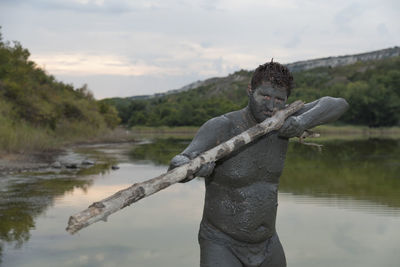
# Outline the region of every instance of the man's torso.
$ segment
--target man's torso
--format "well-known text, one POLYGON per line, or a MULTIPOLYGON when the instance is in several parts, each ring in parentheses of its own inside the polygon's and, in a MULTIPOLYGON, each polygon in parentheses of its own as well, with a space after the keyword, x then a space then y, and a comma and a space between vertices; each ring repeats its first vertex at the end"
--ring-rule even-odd
MULTIPOLYGON (((206 193, 203 220, 237 240, 252 243, 264 241, 275 233, 275 227, 279 178, 283 169, 288 140, 280 137, 275 133, 271 133, 242 148, 226 158, 218 161, 213 173, 206 181, 206 193)), ((232 137, 242 132, 251 126, 246 119, 245 109, 224 115, 233 123, 229 133, 224 139, 232 137)))

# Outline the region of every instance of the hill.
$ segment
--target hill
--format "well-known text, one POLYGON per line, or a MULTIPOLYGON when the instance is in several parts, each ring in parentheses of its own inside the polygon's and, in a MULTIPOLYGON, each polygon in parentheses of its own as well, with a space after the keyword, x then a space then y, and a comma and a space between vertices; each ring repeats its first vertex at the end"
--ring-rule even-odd
MULTIPOLYGON (((399 125, 400 119, 400 64, 399 47, 396 48, 351 56, 320 59, 297 63, 287 65, 294 69, 295 88, 289 100, 301 99, 308 102, 326 95, 337 97, 343 97, 350 103, 350 109, 339 121, 343 123, 374 127, 399 125)), ((215 116, 244 107, 247 103, 246 87, 252 76, 252 71, 241 70, 226 77, 210 79, 174 93, 161 94, 147 98, 143 97, 138 99, 126 98, 116 98, 104 100, 105 102, 115 105, 123 122, 131 126, 137 125, 156 126, 166 125, 171 126, 199 126, 207 120, 215 116)))
MULTIPOLYGON (((357 54, 331 57, 320 58, 308 60, 285 64, 289 69, 292 73, 297 72, 308 70, 320 67, 332 67, 343 66, 355 63, 361 61, 367 61, 384 59, 393 57, 400 56, 400 47, 395 46, 395 47, 369 52, 357 54)), ((223 78, 212 78, 202 81, 197 81, 189 84, 179 89, 170 90, 164 93, 158 93, 151 95, 141 95, 129 97, 127 98, 133 100, 138 100, 149 99, 182 92, 197 88, 202 86, 206 86, 213 83, 218 83, 219 79, 225 79, 223 78)))
POLYGON ((378 60, 394 57, 400 56, 400 47, 396 47, 379 50, 370 52, 351 55, 338 56, 334 57, 328 57, 296 62, 287 64, 287 66, 291 72, 296 72, 308 70, 320 67, 333 67, 344 66, 352 64, 359 62, 378 60))
POLYGON ((0 32, 0 152, 21 152, 43 150, 55 148, 66 142, 81 140, 86 140, 102 133, 118 124, 119 120, 115 108, 103 102, 99 102, 95 100, 86 85, 80 88, 74 88, 70 85, 59 82, 53 77, 37 66, 34 62, 29 60, 30 53, 17 42, 12 43, 4 42, 0 32))

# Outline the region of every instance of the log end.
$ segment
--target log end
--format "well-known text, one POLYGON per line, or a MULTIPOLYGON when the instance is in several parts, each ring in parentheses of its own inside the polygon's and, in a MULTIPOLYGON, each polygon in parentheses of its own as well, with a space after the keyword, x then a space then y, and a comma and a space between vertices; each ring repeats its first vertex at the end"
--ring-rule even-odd
POLYGON ((68 221, 68 227, 67 225, 66 231, 70 233, 71 235, 76 233, 77 232, 82 228, 83 228, 79 223, 77 219, 73 216, 70 216, 69 220, 68 221))
POLYGON ((66 230, 68 233, 73 234, 77 232, 81 229, 84 228, 94 222, 102 219, 108 215, 106 214, 100 215, 104 212, 102 212, 105 207, 106 206, 102 203, 100 202, 96 202, 91 205, 85 210, 81 212, 74 215, 70 216, 66 230))

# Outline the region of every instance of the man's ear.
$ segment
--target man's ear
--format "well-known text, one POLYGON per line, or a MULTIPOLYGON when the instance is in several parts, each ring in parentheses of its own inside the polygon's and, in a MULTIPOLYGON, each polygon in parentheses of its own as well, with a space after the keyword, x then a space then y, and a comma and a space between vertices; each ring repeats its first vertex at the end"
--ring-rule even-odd
POLYGON ((253 92, 252 93, 251 83, 249 83, 247 87, 247 95, 250 96, 253 92))

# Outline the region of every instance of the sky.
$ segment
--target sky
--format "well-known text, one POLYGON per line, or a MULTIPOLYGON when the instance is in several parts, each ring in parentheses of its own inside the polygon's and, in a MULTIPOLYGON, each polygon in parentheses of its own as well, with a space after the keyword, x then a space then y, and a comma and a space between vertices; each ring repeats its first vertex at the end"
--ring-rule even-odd
POLYGON ((193 82, 213 77, 222 77, 241 69, 252 70, 272 58, 277 62, 286 63, 323 57, 353 54, 372 51, 400 45, 400 0, 329 0, 156 0, 0 0, 0 23, 3 40, 18 41, 31 52, 31 60, 61 81, 79 87, 86 83, 96 99, 151 94, 176 89, 193 82))

